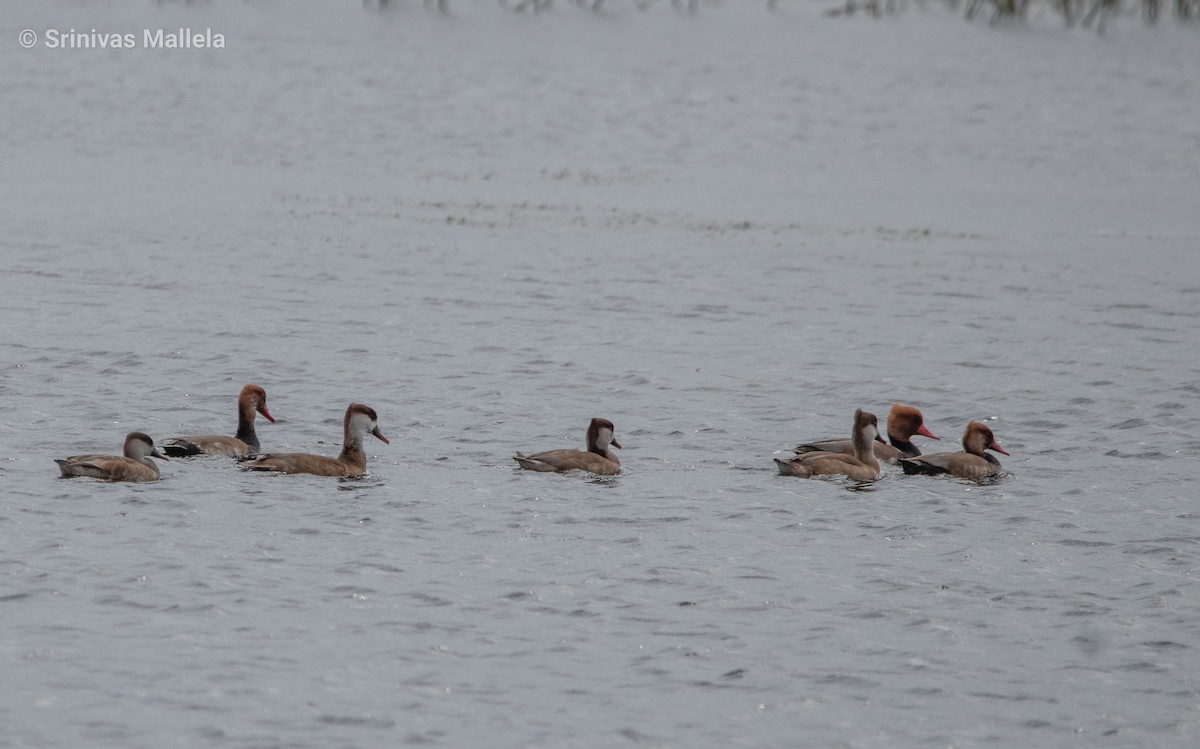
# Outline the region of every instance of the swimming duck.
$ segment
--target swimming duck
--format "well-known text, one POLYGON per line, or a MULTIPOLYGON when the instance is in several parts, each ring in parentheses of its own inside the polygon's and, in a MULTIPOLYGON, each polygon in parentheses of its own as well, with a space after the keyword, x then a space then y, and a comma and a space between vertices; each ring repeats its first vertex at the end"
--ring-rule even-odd
POLYGON ((878 435, 877 417, 872 413, 857 409, 854 416, 851 440, 854 449, 852 456, 839 452, 805 452, 790 460, 775 459, 780 473, 784 475, 806 477, 817 475, 844 475, 859 481, 868 481, 878 479, 880 474, 880 465, 874 454, 872 446, 878 435))
POLYGON ((1001 454, 1010 455, 996 440, 991 429, 979 421, 971 421, 967 426, 962 439, 964 451, 939 453, 901 459, 900 464, 906 474, 948 474, 961 478, 977 480, 996 476, 1001 473, 1001 465, 995 457, 986 453, 985 450, 992 450, 1001 454))
POLYGON ((366 456, 363 445, 364 436, 371 434, 386 444, 390 444, 377 425, 377 414, 371 407, 353 402, 347 409, 344 418, 344 447, 336 459, 320 455, 299 453, 268 453, 243 465, 246 470, 275 472, 293 474, 308 474, 324 476, 361 477, 366 473, 366 456))
POLYGON ((261 447, 254 428, 255 414, 260 412, 270 423, 276 421, 267 409, 265 389, 255 384, 246 384, 238 395, 238 426, 235 436, 231 437, 223 435, 199 435, 170 438, 163 442, 162 449, 169 457, 186 457, 198 455, 210 455, 236 457, 244 457, 256 455, 261 447))
POLYGON ((622 448, 620 444, 614 437, 615 427, 610 420, 599 418, 592 418, 587 430, 587 452, 571 449, 560 449, 542 452, 527 456, 519 452, 514 457, 521 468, 542 472, 560 472, 579 470, 601 475, 613 475, 620 472, 620 460, 610 447, 622 448))
POLYGON ((125 439, 122 456, 102 455, 80 455, 55 460, 59 467, 63 478, 82 477, 90 477, 114 481, 131 481, 142 482, 159 480, 160 476, 159 468, 149 457, 168 460, 155 446, 152 439, 143 432, 130 432, 125 439))

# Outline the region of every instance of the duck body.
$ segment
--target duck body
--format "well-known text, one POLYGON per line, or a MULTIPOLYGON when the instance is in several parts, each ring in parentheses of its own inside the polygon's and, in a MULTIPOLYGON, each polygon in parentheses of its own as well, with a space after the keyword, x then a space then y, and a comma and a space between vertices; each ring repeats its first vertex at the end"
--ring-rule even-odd
MULTIPOLYGON (((876 459, 891 465, 897 465, 900 459, 919 456, 922 451, 911 441, 911 437, 918 434, 933 439, 940 439, 924 426, 922 413, 917 408, 900 404, 894 404, 889 413, 887 427, 889 444, 877 436, 872 448, 876 459)), ((828 452, 854 455, 854 447, 852 439, 827 439, 797 445, 793 450, 800 455, 817 452, 828 452)))
POLYGON ((163 442, 162 449, 170 457, 218 456, 233 457, 251 457, 259 452, 259 442, 248 443, 238 438, 221 435, 190 435, 172 438, 163 442))
POLYGON ((314 454, 296 453, 273 453, 262 456, 244 466, 245 470, 264 471, 291 474, 303 474, 357 478, 366 474, 366 463, 365 454, 349 455, 344 451, 338 458, 333 458, 314 454))
POLYGON ((72 456, 65 459, 55 459, 63 478, 88 477, 111 481, 141 482, 156 481, 160 479, 160 472, 158 466, 149 457, 156 457, 164 460, 168 459, 154 445, 153 441, 146 433, 132 432, 127 435, 122 456, 93 454, 72 456))
POLYGON ((614 436, 615 426, 607 419, 593 418, 590 423, 587 432, 587 442, 588 450, 558 449, 536 453, 528 456, 519 452, 513 457, 521 468, 541 472, 563 472, 578 470, 600 475, 614 475, 620 473, 620 460, 610 447, 622 448, 614 436))
POLYGON ((202 455, 237 457, 246 457, 256 455, 260 450, 260 444, 254 428, 255 414, 262 414, 269 422, 276 422, 267 408, 265 390, 256 384, 247 384, 240 393, 238 399, 238 427, 235 436, 215 435, 193 435, 171 438, 163 442, 162 449, 169 457, 188 457, 202 455))
POLYGON ((365 475, 367 463, 363 442, 364 436, 371 434, 386 444, 390 444, 377 425, 377 414, 373 409, 362 404, 353 403, 347 409, 344 419, 344 447, 337 458, 305 453, 270 453, 244 464, 244 470, 357 478, 365 475))
POLYGON ((521 468, 541 472, 564 472, 574 470, 579 470, 600 475, 614 475, 620 472, 619 460, 616 455, 609 456, 572 449, 559 449, 532 454, 527 456, 519 452, 513 457, 521 468))
POLYGON ((1010 455, 995 439, 993 432, 985 425, 977 421, 970 421, 962 439, 963 451, 938 453, 903 459, 899 462, 905 474, 914 475, 918 474, 931 475, 948 474, 962 479, 979 480, 994 477, 1002 473, 1002 467, 997 458, 984 451, 992 450, 1006 455, 1010 455))
POLYGON ((853 454, 831 451, 807 451, 787 460, 775 459, 780 475, 806 477, 830 475, 843 475, 857 481, 872 481, 878 479, 880 474, 880 465, 873 448, 878 435, 877 417, 873 414, 860 409, 855 412, 851 442, 853 454))

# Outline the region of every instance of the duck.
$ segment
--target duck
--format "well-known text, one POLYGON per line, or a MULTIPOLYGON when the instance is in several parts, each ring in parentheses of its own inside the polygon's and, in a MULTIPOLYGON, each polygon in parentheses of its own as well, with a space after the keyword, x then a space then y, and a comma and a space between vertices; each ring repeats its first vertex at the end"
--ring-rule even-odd
MULTIPOLYGON (((936 440, 941 439, 924 426, 922 412, 916 407, 896 403, 891 407, 887 421, 887 431, 890 444, 877 437, 873 445, 875 457, 879 460, 890 465, 897 465, 901 458, 920 456, 921 450, 911 442, 911 436, 920 435, 936 440)), ((835 438, 800 444, 792 449, 798 454, 817 452, 832 452, 854 455, 854 448, 852 440, 835 438)))
POLYGON ((559 449, 541 452, 527 456, 517 451, 514 458, 521 468, 541 472, 563 472, 578 470, 599 475, 614 475, 620 473, 620 460, 610 447, 623 448, 614 436, 615 428, 611 420, 600 418, 593 418, 588 425, 586 436, 587 450, 559 449))
POLYGON ((235 436, 215 435, 197 435, 169 438, 163 442, 162 449, 169 457, 187 457, 201 455, 236 457, 249 457, 259 453, 260 445, 254 426, 256 412, 272 423, 276 421, 267 408, 266 390, 255 384, 246 384, 240 392, 237 400, 238 410, 238 426, 235 436))
POLYGON ((65 459, 54 459, 60 469, 62 478, 89 477, 113 481, 147 482, 160 480, 159 468, 149 457, 168 460, 155 446, 151 437, 141 432, 130 432, 125 438, 122 456, 92 454, 72 456, 65 459))
POLYGON ((984 452, 990 450, 1006 455, 1011 455, 996 440, 992 430, 983 423, 972 420, 967 426, 962 439, 963 451, 939 453, 901 459, 900 464, 906 474, 924 474, 931 475, 948 474, 960 478, 978 480, 998 476, 1003 469, 997 458, 984 452))
POLYGON ((879 478, 881 469, 872 447, 878 436, 878 424, 876 415, 858 408, 854 415, 851 440, 854 454, 850 455, 841 452, 821 451, 805 452, 789 460, 774 459, 781 475, 808 477, 819 475, 844 475, 857 481, 872 481, 879 478))
POLYGON ((305 453, 268 453, 244 464, 244 469, 252 471, 262 471, 292 474, 305 474, 354 478, 362 477, 366 472, 366 455, 363 445, 363 440, 369 433, 388 445, 391 441, 379 430, 377 412, 370 407, 359 403, 352 403, 347 408, 344 418, 344 447, 337 458, 305 453))

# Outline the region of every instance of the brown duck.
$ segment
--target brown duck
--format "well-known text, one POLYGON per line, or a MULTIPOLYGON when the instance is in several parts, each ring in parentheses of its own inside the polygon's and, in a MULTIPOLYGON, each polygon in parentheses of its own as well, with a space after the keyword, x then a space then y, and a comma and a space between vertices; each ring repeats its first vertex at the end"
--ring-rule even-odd
POLYGON ((391 443, 381 432, 377 424, 377 414, 373 409, 365 405, 354 403, 347 408, 344 419, 344 446, 337 459, 321 455, 298 453, 270 453, 244 464, 246 470, 275 472, 293 474, 309 474, 322 476, 361 477, 366 473, 366 455, 363 445, 363 438, 370 434, 387 444, 391 443))
POLYGON ((521 468, 542 472, 560 472, 579 470, 601 475, 613 475, 620 472, 620 461, 610 447, 622 448, 620 444, 614 437, 615 427, 610 420, 593 417, 587 430, 587 452, 571 449, 560 449, 542 452, 527 456, 519 452, 514 457, 521 468))
POLYGON ((82 477, 90 477, 113 481, 132 481, 136 482, 157 481, 160 477, 159 467, 149 458, 154 457, 167 460, 165 456, 155 448, 153 440, 143 432, 130 432, 125 439, 122 456, 102 455, 80 455, 55 460, 59 467, 63 478, 82 477))
POLYGON ((1001 454, 1010 455, 996 440, 990 428, 978 421, 971 421, 967 426, 962 439, 964 451, 940 453, 901 459, 900 464, 906 474, 926 474, 931 475, 948 474, 961 478, 977 480, 996 476, 1002 472, 1001 464, 994 456, 987 454, 985 450, 992 450, 1001 454))
POLYGON ((880 466, 872 447, 878 436, 877 417, 872 413, 859 409, 855 412, 851 438, 853 455, 837 452, 805 452, 790 460, 775 459, 780 473, 784 475, 806 477, 821 475, 844 475, 858 481, 871 481, 879 478, 880 466))

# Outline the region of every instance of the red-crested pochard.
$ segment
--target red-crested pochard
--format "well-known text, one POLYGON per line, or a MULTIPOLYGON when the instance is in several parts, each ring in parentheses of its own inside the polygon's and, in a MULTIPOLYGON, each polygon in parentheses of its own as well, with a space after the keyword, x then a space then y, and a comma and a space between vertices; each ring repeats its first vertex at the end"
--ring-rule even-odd
POLYGON ((858 481, 868 481, 878 479, 880 474, 880 465, 874 454, 872 447, 878 435, 877 417, 871 413, 859 409, 855 411, 851 440, 853 447, 853 455, 837 452, 805 452, 790 460, 775 459, 781 475, 808 477, 818 475, 844 475, 858 481))
POLYGON ((269 422, 276 422, 267 408, 265 389, 254 384, 246 384, 238 396, 238 425, 236 434, 232 437, 221 435, 200 435, 176 437, 165 440, 162 445, 163 450, 169 457, 185 457, 199 455, 211 455, 237 457, 246 457, 256 455, 260 449, 260 444, 255 431, 254 424, 256 413, 261 413, 269 422))
POLYGON ((142 482, 159 480, 160 476, 159 468, 149 457, 154 457, 167 460, 165 456, 155 448, 153 440, 143 432, 131 432, 126 437, 123 449, 123 456, 101 455, 80 455, 55 460, 59 467, 63 478, 82 477, 90 477, 113 481, 131 481, 142 482))
POLYGON ((513 457, 521 468, 542 472, 560 472, 579 470, 601 475, 613 475, 620 472, 620 461, 610 447, 622 448, 620 444, 614 437, 615 427, 610 420, 593 417, 587 430, 587 452, 571 449, 560 449, 542 452, 527 456, 519 452, 513 457))
POLYGON ((386 444, 391 443, 381 432, 377 424, 377 414, 373 409, 365 405, 354 403, 347 408, 344 419, 344 447, 336 459, 320 455, 299 453, 269 453, 243 465, 246 470, 278 472, 292 474, 308 474, 324 476, 361 477, 366 473, 366 455, 363 445, 364 436, 371 434, 386 444))
POLYGON ((963 452, 939 453, 901 459, 900 464, 906 474, 926 474, 931 475, 948 474, 961 478, 977 480, 996 476, 1002 472, 1001 464, 994 456, 987 454, 985 450, 992 450, 1006 455, 1010 455, 996 440, 991 429, 979 421, 970 421, 962 438, 963 452))
MULTIPOLYGON (((911 436, 920 435, 936 440, 940 439, 924 426, 922 412, 915 407, 895 403, 891 408, 887 422, 888 444, 878 437, 873 446, 874 455, 878 460, 894 465, 902 458, 920 456, 921 450, 911 442, 911 436)), ((798 455, 814 452, 833 452, 854 455, 854 447, 851 439, 828 439, 799 445, 793 449, 798 455)))

